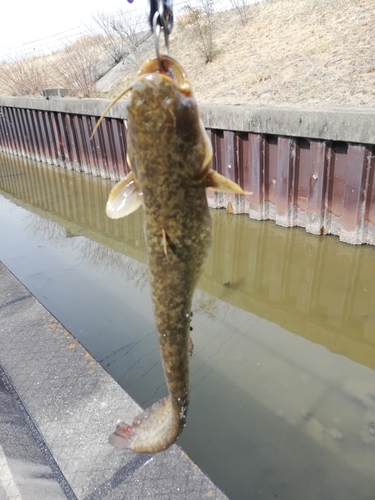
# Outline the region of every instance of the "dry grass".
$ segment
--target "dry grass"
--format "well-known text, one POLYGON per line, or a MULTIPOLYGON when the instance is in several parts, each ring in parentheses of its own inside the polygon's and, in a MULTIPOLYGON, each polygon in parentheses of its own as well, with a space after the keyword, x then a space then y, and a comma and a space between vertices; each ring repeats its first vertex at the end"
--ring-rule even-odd
POLYGON ((36 57, 29 58, 15 57, 12 61, 7 64, 0 65, 0 93, 4 94, 8 94, 16 96, 23 95, 37 95, 42 91, 40 90, 49 86, 50 80, 45 68, 49 67, 44 58, 36 57))
POLYGON ((241 24, 233 12, 220 14, 215 39, 218 54, 212 63, 206 65, 197 59, 188 46, 184 48, 184 41, 179 39, 177 30, 171 44, 172 54, 177 56, 193 81, 198 101, 220 103, 301 106, 375 106, 375 0, 276 0, 250 8, 248 24, 241 24))
POLYGON ((103 57, 104 51, 100 36, 95 37, 87 37, 77 40, 74 44, 67 45, 61 50, 50 55, 30 58, 15 57, 9 63, 0 65, 0 95, 25 95, 40 96, 43 89, 59 87, 69 89, 69 96, 82 97, 96 96, 97 65, 103 57))
MULTIPOLYGON (((213 37, 216 51, 213 61, 207 64, 187 35, 186 30, 191 28, 190 20, 182 18, 180 25, 177 19, 170 41, 170 52, 184 67, 193 83, 197 98, 200 102, 234 104, 322 107, 326 106, 375 107, 375 0, 270 0, 248 8, 248 23, 241 23, 236 10, 215 14, 213 37)), ((133 81, 136 75, 135 70, 126 72, 113 86, 107 97, 113 96, 133 81)), ((155 57, 151 43, 148 57, 155 57)))
MULTIPOLYGON (((200 102, 210 103, 321 107, 328 106, 361 107, 375 107, 375 0, 274 0, 249 7, 248 22, 244 25, 234 11, 217 14, 214 38, 217 53, 212 63, 206 64, 186 37, 182 36, 178 21, 171 38, 171 54, 183 65, 194 85, 196 96, 200 102)), ((136 74, 128 75, 113 88, 113 94, 131 82, 136 74)))
POLYGON ((54 67, 54 72, 59 87, 67 88, 70 96, 79 97, 90 97, 96 94, 97 66, 103 56, 104 51, 101 42, 101 37, 89 37, 78 40, 73 44, 65 47, 65 49, 59 53, 58 61, 54 67))

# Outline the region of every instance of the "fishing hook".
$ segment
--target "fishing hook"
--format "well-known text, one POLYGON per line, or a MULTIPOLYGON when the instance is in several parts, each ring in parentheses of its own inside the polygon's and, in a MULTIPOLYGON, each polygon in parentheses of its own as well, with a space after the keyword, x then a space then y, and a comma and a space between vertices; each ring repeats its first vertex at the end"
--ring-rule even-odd
POLYGON ((173 26, 173 0, 150 0, 150 23, 151 29, 154 34, 155 49, 160 69, 161 67, 161 63, 159 45, 160 32, 163 31, 164 33, 165 44, 168 54, 169 48, 169 36, 172 30, 173 26))
POLYGON ((161 28, 158 22, 159 13, 155 12, 153 19, 153 31, 155 47, 156 55, 158 62, 159 68, 162 69, 162 64, 160 56, 159 43, 160 34, 161 28))

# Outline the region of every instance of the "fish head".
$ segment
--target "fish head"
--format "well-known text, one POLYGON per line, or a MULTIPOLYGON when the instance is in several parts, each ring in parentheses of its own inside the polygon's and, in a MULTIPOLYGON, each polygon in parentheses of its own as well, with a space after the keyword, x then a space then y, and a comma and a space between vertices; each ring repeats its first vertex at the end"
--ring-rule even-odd
POLYGON ((142 66, 138 74, 138 77, 153 75, 158 74, 167 82, 173 83, 178 90, 187 97, 193 97, 193 91, 192 86, 185 72, 180 64, 174 59, 164 54, 160 59, 152 59, 145 62, 142 66))
POLYGON ((147 61, 142 67, 132 87, 128 107, 128 154, 129 162, 136 178, 143 185, 143 178, 155 175, 159 177, 163 175, 163 169, 171 168, 187 179, 202 181, 207 173, 212 157, 212 146, 200 118, 191 83, 179 63, 169 56, 161 56, 160 60, 154 59, 147 61))

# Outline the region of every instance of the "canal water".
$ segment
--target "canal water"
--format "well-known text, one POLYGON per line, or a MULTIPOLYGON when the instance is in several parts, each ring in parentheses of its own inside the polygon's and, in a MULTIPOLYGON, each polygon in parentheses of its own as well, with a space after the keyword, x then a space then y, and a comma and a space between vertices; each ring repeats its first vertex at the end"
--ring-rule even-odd
MULTIPOLYGON (((293 500, 375 500, 375 248, 350 246, 339 242, 338 238, 313 236, 300 229, 283 229, 270 222, 251 221, 247 216, 234 216, 218 210, 212 211, 214 244, 194 298, 193 334, 194 352, 191 361, 192 392, 186 427, 178 443, 232 500, 278 499, 293 500)), ((89 351, 134 399, 145 407, 166 395, 153 318, 141 210, 120 221, 107 220, 104 212, 105 202, 112 185, 110 181, 1 154, 0 159, 0 259, 89 351)))

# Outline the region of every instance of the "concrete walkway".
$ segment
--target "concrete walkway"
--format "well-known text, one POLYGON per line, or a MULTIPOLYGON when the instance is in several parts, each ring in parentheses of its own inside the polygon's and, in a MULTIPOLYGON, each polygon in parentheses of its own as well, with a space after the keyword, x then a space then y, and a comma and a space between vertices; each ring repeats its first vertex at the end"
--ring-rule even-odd
POLYGON ((139 407, 78 342, 30 293, 0 261, 0 500, 33 500, 37 491, 39 499, 58 500, 62 498, 88 500, 203 499, 223 499, 227 498, 177 446, 156 455, 137 455, 131 452, 117 451, 107 444, 107 439, 119 419, 130 422, 139 411, 139 407))
POLYGON ((11 386, 4 372, 0 371, 0 499, 10 499, 18 500, 25 498, 32 500, 50 499, 63 500, 67 498, 76 498, 57 466, 15 392, 11 386))

